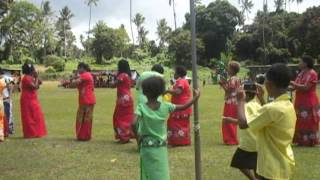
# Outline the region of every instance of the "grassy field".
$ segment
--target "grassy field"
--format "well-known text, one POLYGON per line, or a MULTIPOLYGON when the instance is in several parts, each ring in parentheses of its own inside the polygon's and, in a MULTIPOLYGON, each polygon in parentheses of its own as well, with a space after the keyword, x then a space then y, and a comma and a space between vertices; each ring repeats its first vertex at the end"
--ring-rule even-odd
MULTIPOLYGON (((0 179, 6 180, 15 179, 64 179, 68 180, 73 179, 86 179, 129 180, 134 180, 139 179, 139 157, 135 143, 121 145, 114 142, 112 124, 112 115, 115 102, 115 90, 105 89, 96 89, 97 103, 94 114, 93 133, 93 139, 89 142, 79 142, 75 141, 74 130, 75 116, 77 108, 77 91, 74 89, 62 89, 57 87, 57 83, 50 83, 45 83, 39 92, 39 96, 45 116, 48 130, 48 137, 40 139, 25 140, 21 138, 21 131, 18 94, 15 95, 14 106, 15 126, 16 134, 0 145, 0 179)), ((204 180, 240 180, 245 179, 238 171, 229 167, 229 163, 236 147, 223 145, 221 141, 220 128, 220 120, 223 104, 223 93, 221 89, 216 86, 207 86, 202 91, 202 96, 200 100, 200 107, 202 162, 202 175, 204 180)), ((169 148, 170 168, 171 179, 176 180, 188 180, 194 179, 194 155, 193 146, 188 147, 176 148, 169 148)), ((306 179, 320 179, 320 151, 319 147, 313 148, 301 148, 295 147, 294 150, 297 164, 295 174, 293 179, 299 180, 306 179)))

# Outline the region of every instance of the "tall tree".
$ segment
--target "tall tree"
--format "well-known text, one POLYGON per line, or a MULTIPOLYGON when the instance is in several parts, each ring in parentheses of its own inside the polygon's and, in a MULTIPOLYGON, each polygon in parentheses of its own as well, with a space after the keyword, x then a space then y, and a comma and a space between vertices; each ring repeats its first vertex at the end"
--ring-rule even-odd
POLYGON ((93 4, 95 6, 97 6, 97 2, 100 0, 87 0, 84 2, 88 5, 86 6, 89 6, 89 27, 87 37, 88 40, 90 38, 91 28, 91 22, 92 12, 92 8, 93 4))
POLYGON ((133 31, 132 20, 133 22, 132 13, 132 0, 130 0, 130 25, 131 33, 132 43, 134 47, 135 41, 133 31))
POLYGON ((159 43, 159 48, 162 49, 167 41, 169 37, 171 30, 171 29, 168 25, 166 20, 165 19, 161 19, 161 20, 157 22, 157 32, 159 43))
POLYGON ((5 39, 7 50, 9 55, 13 55, 14 59, 18 61, 17 62, 21 60, 21 56, 25 55, 31 57, 35 59, 36 57, 36 52, 41 44, 41 37, 42 31, 40 24, 40 10, 33 4, 26 1, 19 1, 15 3, 14 2, 9 14, 3 18, 0 25, 1 31, 5 39))
POLYGON ((254 5, 252 1, 250 0, 240 0, 238 1, 241 7, 242 11, 242 13, 247 20, 249 19, 249 14, 251 13, 251 9, 252 9, 254 5))
MULTIPOLYGON (((43 51, 43 55, 46 56, 48 51, 51 53, 53 52, 55 48, 54 45, 55 38, 54 36, 55 32, 55 28, 54 28, 52 23, 52 18, 53 12, 50 5, 50 1, 49 0, 45 0, 47 1, 42 2, 41 7, 41 24, 43 31, 43 51)), ((41 59, 42 61, 42 58, 41 59)))
POLYGON ((176 15, 175 4, 175 0, 169 0, 169 5, 171 6, 172 4, 173 11, 174 23, 175 31, 177 27, 176 19, 176 15))
POLYGON ((96 57, 96 63, 100 65, 103 61, 103 59, 108 60, 115 56, 121 56, 125 50, 129 42, 129 38, 127 33, 125 30, 124 26, 119 27, 121 28, 115 29, 111 28, 107 26, 105 22, 101 21, 100 20, 92 30, 94 37, 91 44, 92 51, 93 53, 96 57))
POLYGON ((60 17, 58 19, 57 26, 60 32, 59 31, 60 40, 63 41, 64 51, 64 56, 67 57, 67 41, 68 35, 67 37, 68 31, 71 31, 71 25, 70 21, 73 16, 74 18, 74 15, 68 7, 69 6, 65 6, 61 11, 60 9, 60 17))
POLYGON ((140 47, 142 48, 144 45, 146 38, 146 34, 147 36, 148 32, 143 26, 144 22, 145 22, 145 18, 142 14, 138 13, 137 13, 134 18, 133 21, 135 24, 137 28, 138 36, 138 42, 140 47))

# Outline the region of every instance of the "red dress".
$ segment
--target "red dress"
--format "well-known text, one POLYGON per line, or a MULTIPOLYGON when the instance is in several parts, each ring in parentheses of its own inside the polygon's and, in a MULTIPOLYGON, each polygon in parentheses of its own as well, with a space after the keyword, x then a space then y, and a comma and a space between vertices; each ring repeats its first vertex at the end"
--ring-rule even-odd
POLYGON ((96 98, 94 92, 94 81, 92 76, 90 72, 85 72, 80 74, 81 83, 78 85, 79 97, 79 106, 77 114, 76 127, 76 135, 78 140, 86 141, 91 139, 92 129, 93 112, 94 106, 96 102, 96 98))
MULTIPOLYGON (((184 145, 190 145, 191 143, 190 126, 190 117, 192 113, 192 108, 189 108, 183 111, 175 112, 171 113, 169 119, 167 123, 168 129, 168 144, 171 145, 175 146, 184 145)), ((175 104, 179 105, 187 103, 190 99, 191 97, 191 93, 189 84, 187 80, 181 78, 176 81, 176 82, 173 88, 175 90, 179 88, 182 90, 182 93, 176 96, 172 96, 172 103, 175 104)))
MULTIPOLYGON (((236 91, 241 85, 240 79, 237 78, 239 77, 234 76, 232 77, 231 77, 227 83, 227 91, 225 94, 225 101, 223 115, 225 117, 229 117, 237 119, 237 108, 236 91)), ((231 123, 226 123, 222 122, 222 130, 223 140, 225 144, 232 145, 236 145, 238 144, 237 131, 237 124, 231 123)))
POLYGON ((299 84, 305 85, 310 84, 311 88, 307 91, 296 90, 295 107, 297 115, 296 130, 295 132, 294 143, 297 143, 298 145, 311 146, 319 144, 319 138, 318 134, 319 128, 319 120, 320 114, 319 101, 316 92, 316 86, 318 79, 317 73, 313 69, 308 71, 304 71, 300 72, 295 82, 299 84))
POLYGON ((37 138, 42 137, 47 135, 46 127, 44 118, 43 113, 42 113, 40 104, 37 97, 37 90, 35 89, 31 86, 34 80, 34 78, 33 77, 29 75, 25 75, 22 79, 22 90, 20 99, 20 103, 21 117, 23 130, 24 138, 37 138))
POLYGON ((134 119, 134 105, 133 100, 130 89, 131 89, 132 81, 130 77, 125 73, 122 73, 117 76, 117 96, 116 105, 113 116, 113 125, 115 133, 115 138, 121 141, 122 142, 126 142, 130 140, 130 138, 134 137, 131 129, 131 125, 134 119))

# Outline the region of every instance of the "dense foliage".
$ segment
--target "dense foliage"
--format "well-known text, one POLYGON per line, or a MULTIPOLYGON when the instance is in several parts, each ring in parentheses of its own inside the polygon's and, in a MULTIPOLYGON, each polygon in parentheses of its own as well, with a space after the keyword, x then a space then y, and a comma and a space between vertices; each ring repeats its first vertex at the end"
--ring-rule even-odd
MULTIPOLYGON (((190 14, 185 15, 186 23, 181 27, 172 30, 165 19, 157 20, 157 32, 158 38, 150 41, 147 37, 149 32, 145 26, 145 22, 148 17, 144 17, 140 12, 129 20, 134 24, 138 33, 138 37, 131 37, 137 40, 131 43, 124 24, 116 28, 108 27, 108 22, 100 21, 91 27, 91 9, 95 6, 99 6, 98 0, 85 1, 90 10, 89 31, 79 37, 82 47, 77 47, 75 43, 76 39, 72 31, 71 20, 75 16, 67 6, 55 13, 51 9, 50 1, 46 0, 38 7, 27 1, 11 1, 7 4, 0 4, 0 62, 14 64, 29 61, 45 65, 56 71, 63 71, 65 61, 72 59, 86 59, 83 57, 95 57, 95 64, 107 64, 116 57, 122 57, 145 63, 149 61, 153 63, 162 63, 168 65, 182 64, 190 67, 191 58, 190 49, 191 38, 190 33, 190 14)), ((202 66, 211 66, 215 60, 220 59, 227 61, 232 58, 252 64, 271 64, 277 62, 293 63, 304 54, 309 54, 317 59, 320 55, 320 7, 311 7, 301 14, 286 11, 286 4, 290 2, 300 3, 302 0, 275 0, 276 7, 274 12, 269 12, 266 4, 263 10, 257 12, 252 24, 244 24, 253 6, 252 0, 239 0, 240 10, 225 0, 217 0, 205 6, 198 1, 196 9, 198 62, 202 66)))

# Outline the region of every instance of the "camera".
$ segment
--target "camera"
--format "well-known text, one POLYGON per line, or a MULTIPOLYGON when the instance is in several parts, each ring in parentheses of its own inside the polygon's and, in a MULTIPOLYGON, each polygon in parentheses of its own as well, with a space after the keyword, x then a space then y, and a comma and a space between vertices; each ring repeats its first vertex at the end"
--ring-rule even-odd
POLYGON ((263 85, 265 81, 265 75, 263 74, 257 74, 256 77, 256 82, 261 85, 263 85))
POLYGON ((249 92, 256 92, 256 90, 257 88, 255 83, 253 82, 251 82, 247 81, 249 82, 244 82, 243 86, 244 90, 244 91, 249 92))

